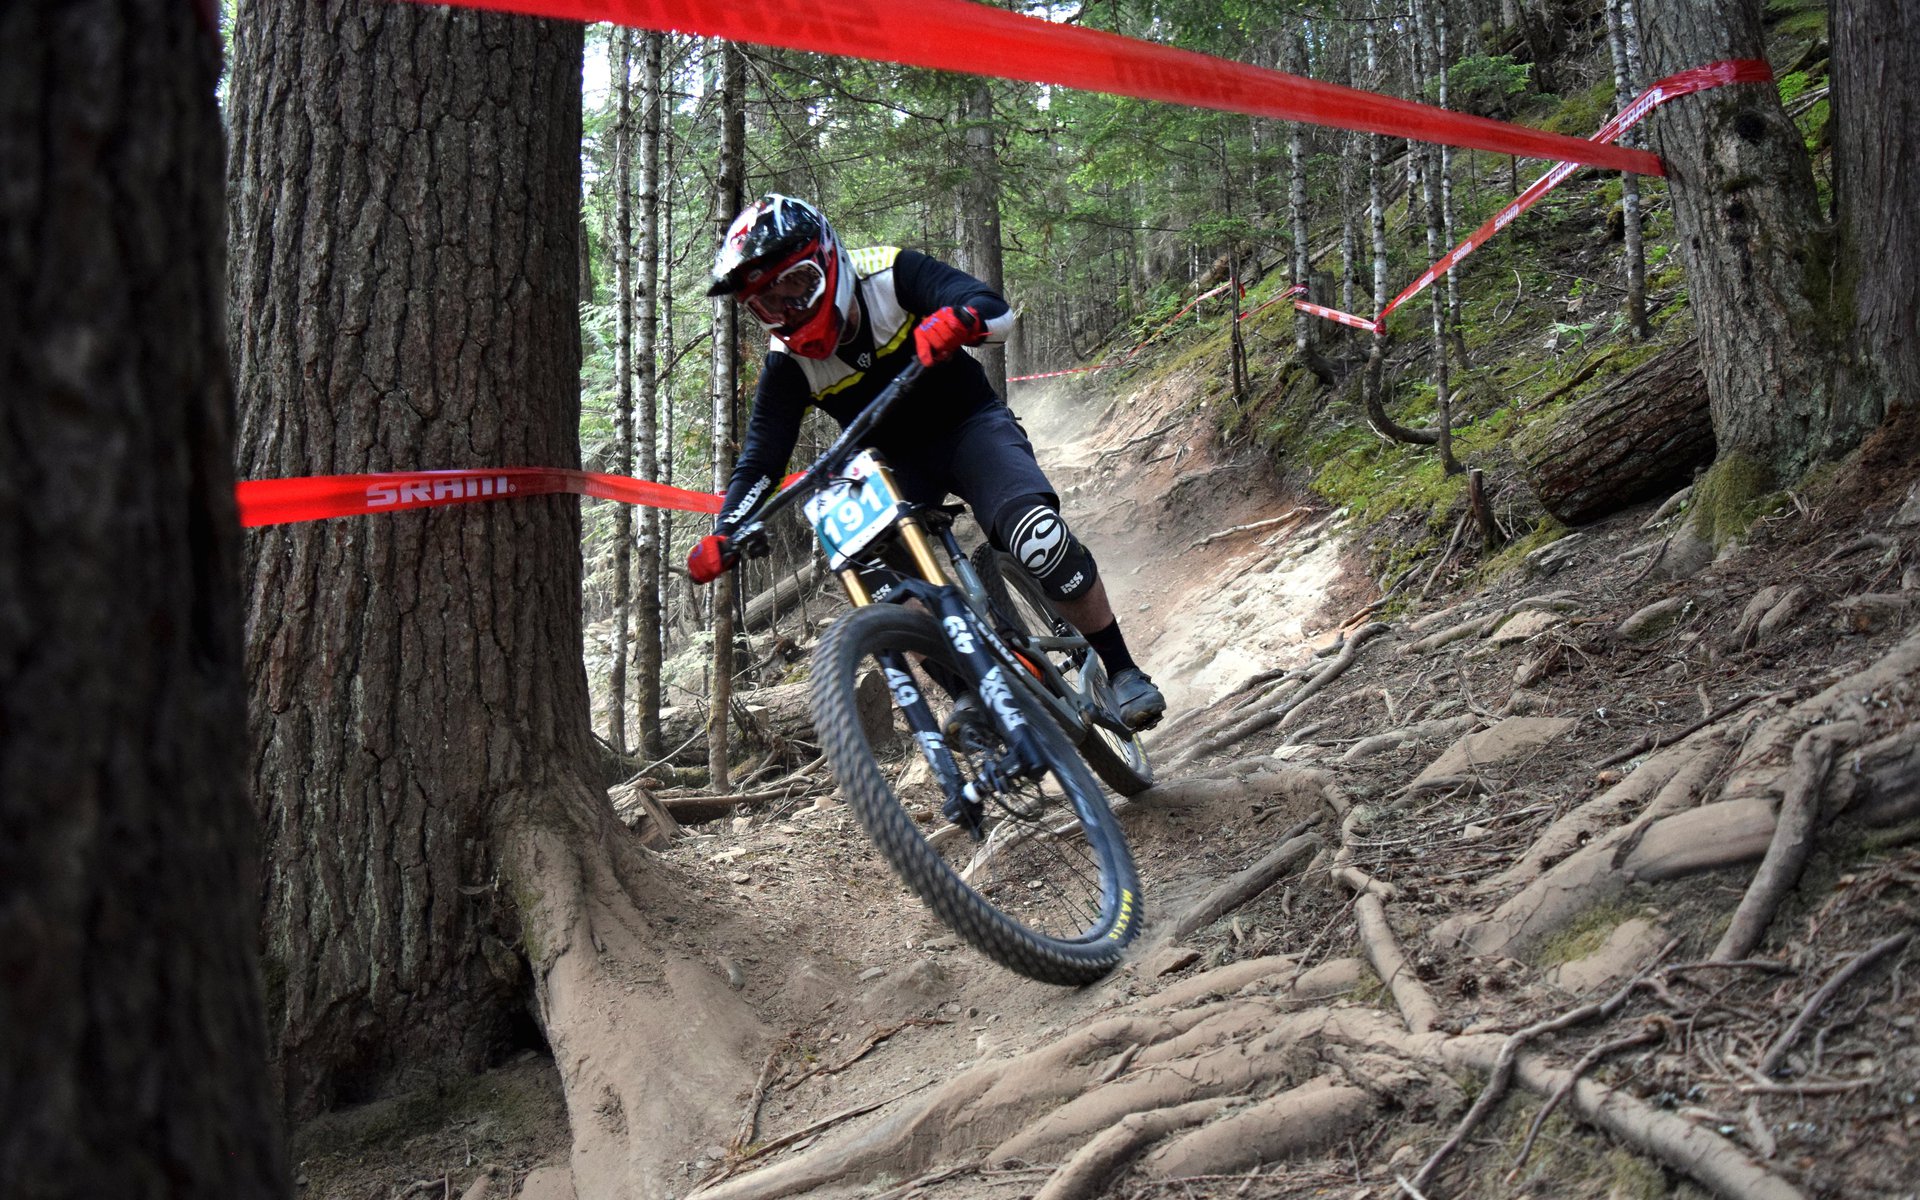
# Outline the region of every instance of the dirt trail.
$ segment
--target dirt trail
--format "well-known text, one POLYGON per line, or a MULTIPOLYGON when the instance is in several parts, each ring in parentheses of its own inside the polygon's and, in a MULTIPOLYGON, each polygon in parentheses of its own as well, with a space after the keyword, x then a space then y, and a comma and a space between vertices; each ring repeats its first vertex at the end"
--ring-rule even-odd
MULTIPOLYGON (((1833 487, 1761 523, 1742 550, 1686 580, 1652 570, 1671 527, 1640 511, 1589 527, 1485 587, 1372 621, 1375 592, 1339 528, 1217 440, 1177 379, 1104 410, 1020 403, 1076 525, 1099 556, 1138 654, 1182 706, 1151 743, 1163 783, 1125 811, 1152 922, 1121 971, 1080 991, 1033 984, 992 966, 923 915, 832 797, 706 825, 665 852, 662 865, 715 907, 679 915, 674 932, 688 960, 734 983, 765 1021, 757 1088, 736 1098, 739 1124, 660 1151, 667 1194, 738 1200, 800 1194, 973 1197, 1189 1196, 1911 1196, 1920 1171, 1920 1001, 1904 978, 1920 913, 1920 730, 1920 489, 1896 428, 1875 440, 1833 487), (1302 508, 1286 521, 1207 540, 1302 508)), ((530 1194, 570 1195, 562 1154, 521 1155, 544 1168, 530 1194)), ((525 1184, 525 1171, 501 1174, 493 1196, 525 1184)))

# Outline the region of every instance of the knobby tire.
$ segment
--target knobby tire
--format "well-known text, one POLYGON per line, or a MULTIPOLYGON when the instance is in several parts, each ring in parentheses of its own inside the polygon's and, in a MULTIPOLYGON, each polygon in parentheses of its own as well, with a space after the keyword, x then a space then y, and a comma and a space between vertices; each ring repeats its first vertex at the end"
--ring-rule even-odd
MULTIPOLYGON (((824 750, 857 821, 903 881, 943 923, 1000 965, 1038 981, 1069 986, 1089 983, 1110 973, 1139 929, 1141 912, 1138 873, 1104 793, 1054 722, 1014 689, 1015 700, 1039 737, 1055 796, 1033 787, 1033 808, 1052 802, 1045 813, 1014 812, 1029 800, 1025 793, 1008 793, 1021 804, 987 806, 994 838, 1004 836, 1009 872, 1035 867, 1015 880, 993 879, 983 883, 991 898, 964 879, 946 854, 975 852, 965 833, 938 814, 939 798, 919 797, 911 810, 887 778, 857 716, 855 687, 881 653, 906 654, 922 665, 935 661, 962 679, 958 661, 933 616, 884 603, 856 609, 829 627, 814 655, 812 709, 824 750), (1042 909, 1052 891, 1089 893, 1083 897, 1065 895, 1047 910, 1060 912, 1050 923, 1015 914, 1042 909), (1055 831, 1076 819, 1081 832, 1059 835, 1055 831)), ((917 667, 916 684, 932 703, 938 686, 917 667)), ((964 774, 969 764, 957 748, 964 774)))

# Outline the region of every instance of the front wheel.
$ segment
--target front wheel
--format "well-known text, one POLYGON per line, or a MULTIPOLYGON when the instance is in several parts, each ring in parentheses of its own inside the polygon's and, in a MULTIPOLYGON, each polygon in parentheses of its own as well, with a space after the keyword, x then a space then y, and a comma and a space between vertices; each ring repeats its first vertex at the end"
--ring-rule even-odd
MULTIPOLYGON (((974 564, 997 616, 1032 637, 1061 631, 1073 632, 1033 577, 1026 572, 1012 556, 984 543, 974 554, 974 564)), ((1078 749, 1102 780, 1122 796, 1136 796, 1154 783, 1152 767, 1138 733, 1122 735, 1092 722, 1078 749)), ((1116 714, 1118 709, 1104 666, 1089 647, 1072 654, 1054 653, 1055 664, 1070 683, 1087 689, 1095 701, 1116 714)))
MULTIPOLYGON (((1138 878, 1128 849, 1103 792, 1058 729, 1014 688, 1010 696, 1038 738, 1046 771, 1038 777, 994 786, 988 766, 1007 751, 1001 736, 985 719, 960 723, 949 748, 960 775, 984 801, 978 840, 943 816, 944 793, 934 781, 895 788, 883 773, 857 714, 855 688, 868 671, 883 671, 896 704, 926 702, 936 721, 945 723, 953 704, 928 668, 950 682, 966 676, 933 616, 885 604, 856 609, 830 627, 814 654, 812 681, 813 716, 827 756, 860 825, 899 875, 939 919, 994 961, 1029 978, 1064 985, 1088 984, 1110 972, 1137 931, 1141 915, 1138 878)), ((937 734, 916 735, 923 755, 949 744, 937 734)))

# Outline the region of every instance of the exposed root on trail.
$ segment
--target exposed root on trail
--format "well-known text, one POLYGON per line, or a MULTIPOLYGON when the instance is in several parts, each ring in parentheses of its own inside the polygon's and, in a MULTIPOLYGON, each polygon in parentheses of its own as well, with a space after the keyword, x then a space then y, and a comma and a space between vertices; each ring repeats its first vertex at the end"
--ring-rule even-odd
POLYGON ((664 1145, 691 1159, 712 1129, 727 1125, 733 1098, 753 1085, 744 1065, 757 1059, 768 1034, 735 991, 705 963, 674 951, 645 914, 685 900, 616 824, 610 807, 583 792, 574 806, 575 829, 521 827, 503 848, 507 871, 522 902, 523 941, 529 950, 540 1019, 561 1076, 573 1135, 571 1169, 580 1195, 668 1196, 679 1189, 661 1169, 664 1145), (658 1021, 661 1011, 682 1014, 673 1024, 658 1021))

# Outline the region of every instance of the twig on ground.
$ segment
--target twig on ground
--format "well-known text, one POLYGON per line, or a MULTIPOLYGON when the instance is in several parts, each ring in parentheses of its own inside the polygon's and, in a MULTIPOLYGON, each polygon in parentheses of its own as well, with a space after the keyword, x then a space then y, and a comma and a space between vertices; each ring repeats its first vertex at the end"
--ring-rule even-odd
POLYGON ((1904 947, 1911 940, 1912 932, 1903 932, 1886 938, 1863 951, 1818 989, 1788 1027, 1772 1045, 1760 1061, 1757 1068, 1762 1077, 1775 1074, 1788 1052, 1813 1018, 1847 983, 1879 959, 1904 947))
MULTIPOLYGON (((1679 944, 1679 938, 1669 941, 1650 963, 1605 1001, 1582 1005, 1557 1016, 1534 1023, 1508 1036, 1498 1052, 1488 1082, 1448 1139, 1429 1158, 1414 1177, 1414 1184, 1424 1187, 1430 1183, 1441 1166, 1505 1096, 1521 1051, 1534 1038, 1600 1017, 1609 1017, 1619 1010, 1650 974, 1679 944)), ((1567 1083, 1568 1091, 1577 1083, 1577 1078, 1567 1083)))
POLYGON ((788 1043, 784 1042, 769 1052, 728 1149, 731 1154, 741 1154, 757 1137, 760 1110, 768 1090, 775 1076, 775 1069, 788 1043))
POLYGON ((1575 1063, 1562 1083, 1542 1105, 1536 1114, 1523 1143, 1506 1177, 1508 1184, 1516 1182, 1547 1119, 1570 1093, 1581 1078, 1599 1062, 1617 1052, 1658 1041, 1664 1037, 1664 1026, 1650 1025, 1630 1035, 1595 1047, 1575 1063))
POLYGON ((786 1083, 784 1090, 791 1091, 807 1080, 822 1075, 836 1074, 853 1065, 880 1044, 896 1034, 910 1027, 932 1027, 950 1024, 948 1020, 936 1018, 921 1018, 915 1017, 873 1031, 856 1050, 836 1064, 816 1066, 786 1083))

